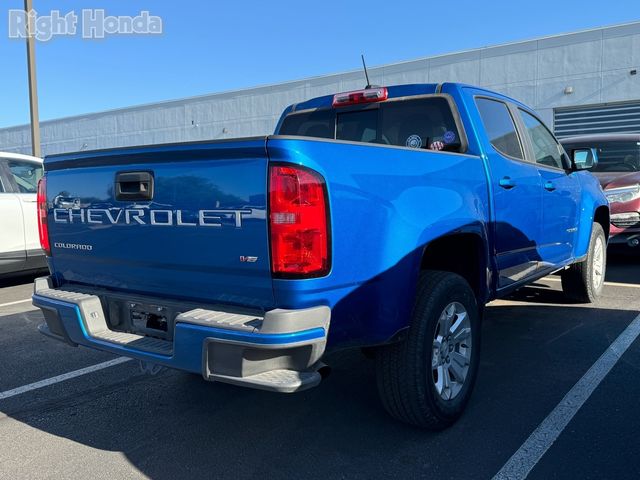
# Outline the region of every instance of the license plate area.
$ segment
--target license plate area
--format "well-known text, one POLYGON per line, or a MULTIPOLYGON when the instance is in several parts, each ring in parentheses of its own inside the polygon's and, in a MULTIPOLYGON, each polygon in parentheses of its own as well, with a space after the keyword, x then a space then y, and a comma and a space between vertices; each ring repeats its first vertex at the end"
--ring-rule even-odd
POLYGON ((170 339, 170 333, 173 329, 173 324, 175 316, 171 310, 162 305, 133 302, 128 303, 128 318, 131 330, 136 333, 163 339, 170 339))
POLYGON ((130 310, 130 319, 134 328, 140 330, 144 329, 159 330, 164 332, 168 331, 166 312, 164 307, 156 306, 152 306, 152 312, 145 309, 137 308, 137 305, 130 310))

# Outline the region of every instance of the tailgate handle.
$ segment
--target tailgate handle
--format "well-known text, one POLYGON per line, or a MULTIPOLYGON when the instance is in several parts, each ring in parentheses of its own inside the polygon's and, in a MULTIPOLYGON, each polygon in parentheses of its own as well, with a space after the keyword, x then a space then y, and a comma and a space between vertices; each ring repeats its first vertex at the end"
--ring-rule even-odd
POLYGON ((153 172, 143 171, 141 172, 118 172, 116 175, 115 190, 116 194, 115 196, 116 200, 128 201, 139 200, 152 200, 154 191, 154 179, 153 172))

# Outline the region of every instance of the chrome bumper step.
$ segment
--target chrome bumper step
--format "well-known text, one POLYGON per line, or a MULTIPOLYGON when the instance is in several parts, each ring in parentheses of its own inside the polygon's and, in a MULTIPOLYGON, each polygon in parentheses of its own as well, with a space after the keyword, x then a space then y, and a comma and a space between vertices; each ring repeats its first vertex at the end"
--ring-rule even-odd
POLYGON ((173 346, 172 342, 156 338, 129 333, 108 330, 95 333, 91 336, 95 339, 127 347, 168 356, 172 355, 173 351, 173 346))

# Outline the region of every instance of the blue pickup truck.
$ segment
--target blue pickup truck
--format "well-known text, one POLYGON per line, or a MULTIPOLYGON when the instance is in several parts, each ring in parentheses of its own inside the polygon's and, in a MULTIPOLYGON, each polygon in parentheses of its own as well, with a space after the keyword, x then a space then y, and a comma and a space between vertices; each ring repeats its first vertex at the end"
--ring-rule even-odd
POLYGON ((597 180, 586 171, 595 163, 591 150, 576 149, 571 159, 532 110, 510 98, 472 86, 446 83, 374 87, 312 99, 286 108, 273 136, 124 148, 48 156, 38 194, 40 237, 52 275, 36 280, 33 303, 45 313, 41 333, 75 346, 80 345, 138 359, 149 370, 159 365, 201 374, 205 379, 279 392, 293 392, 316 386, 325 375, 324 353, 343 348, 360 348, 375 357, 378 388, 383 405, 397 420, 432 429, 446 428, 460 416, 471 395, 479 363, 481 321, 485 304, 552 272, 560 272, 563 290, 573 301, 592 302, 603 289, 610 210, 597 180))

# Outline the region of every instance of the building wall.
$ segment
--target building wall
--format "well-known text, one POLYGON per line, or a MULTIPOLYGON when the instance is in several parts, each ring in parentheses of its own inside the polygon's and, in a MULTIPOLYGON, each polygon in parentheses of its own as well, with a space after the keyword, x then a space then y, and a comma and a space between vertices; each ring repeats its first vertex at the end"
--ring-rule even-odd
MULTIPOLYGON (((535 108, 546 122, 552 126, 554 107, 560 107, 640 100, 640 75, 630 75, 633 68, 640 70, 640 21, 631 24, 616 26, 445 55, 371 68, 370 75, 372 83, 383 85, 410 83, 462 82, 479 85, 501 92, 535 108), (565 94, 565 87, 573 87, 573 94, 565 94)), ((140 106, 41 122, 42 150, 46 154, 110 147, 251 136, 272 133, 283 107, 309 98, 363 87, 363 72, 355 71, 274 85, 140 106)), ((30 153, 30 133, 27 125, 0 129, 0 151, 30 153)))

